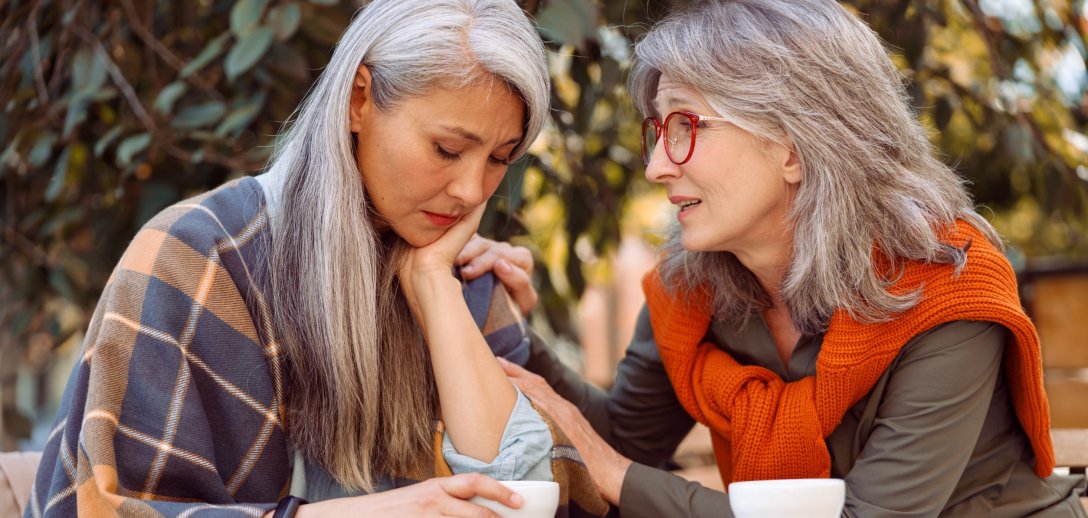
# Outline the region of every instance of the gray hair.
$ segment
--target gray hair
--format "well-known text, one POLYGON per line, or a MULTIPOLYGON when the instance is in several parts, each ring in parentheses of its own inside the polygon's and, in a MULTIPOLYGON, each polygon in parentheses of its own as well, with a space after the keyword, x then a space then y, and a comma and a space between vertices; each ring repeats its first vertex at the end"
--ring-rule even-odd
MULTIPOLYGON (((887 320, 919 303, 920 291, 897 294, 889 292, 904 261, 916 260, 957 265, 957 272, 965 260, 964 251, 940 242, 939 235, 962 218, 984 233, 995 246, 1003 247, 993 227, 975 212, 963 179, 938 159, 924 129, 910 107, 903 80, 874 31, 833 0, 718 0, 701 2, 658 23, 636 46, 637 63, 629 85, 634 103, 645 115, 653 114, 653 100, 662 74, 698 90, 721 116, 764 141, 793 145, 802 167, 802 179, 788 217, 795 230, 791 260, 779 290, 797 328, 808 335, 824 330, 833 311, 843 309, 855 318, 871 322, 887 320), (891 268, 874 267, 874 251, 889 259, 891 268)), ((679 243, 679 227, 673 227, 666 245, 661 267, 666 286, 708 286, 714 294, 718 317, 740 320, 770 305, 771 298, 731 252, 686 252, 679 243)))
POLYGON ((436 86, 461 87, 492 79, 504 81, 525 103, 524 136, 512 155, 519 158, 537 136, 547 114, 550 86, 543 45, 533 25, 513 0, 374 0, 357 14, 337 45, 330 62, 282 136, 268 167, 270 208, 273 215, 273 247, 270 264, 274 314, 288 370, 285 392, 289 435, 298 448, 346 486, 372 491, 376 474, 406 474, 430 458, 433 420, 437 418, 437 396, 425 343, 396 282, 396 268, 408 245, 395 236, 379 236, 372 225, 367 193, 355 158, 348 117, 353 80, 361 63, 372 72, 372 90, 376 106, 385 111, 405 99, 425 94, 436 86))

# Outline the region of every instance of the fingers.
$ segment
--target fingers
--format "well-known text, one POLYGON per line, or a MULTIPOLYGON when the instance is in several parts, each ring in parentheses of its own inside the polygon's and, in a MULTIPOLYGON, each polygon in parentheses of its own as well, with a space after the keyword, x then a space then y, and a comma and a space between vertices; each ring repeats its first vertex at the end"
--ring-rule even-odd
POLYGON ((502 518, 497 513, 487 508, 471 502, 454 498, 445 498, 441 505, 441 512, 443 517, 460 518, 502 518))
POLYGON ((454 259, 474 234, 485 210, 487 204, 480 204, 454 224, 440 237, 434 242, 418 250, 424 250, 423 254, 430 258, 422 262, 427 263, 437 260, 447 268, 453 264, 454 259))
POLYGON ((448 239, 453 243, 455 243, 458 250, 462 249, 465 245, 475 234, 486 208, 486 203, 482 203, 464 216, 448 230, 441 239, 448 239))
POLYGON ((496 357, 505 374, 509 377, 514 378, 521 378, 534 374, 524 368, 501 357, 496 357))
POLYGON ((462 266, 461 272, 464 277, 470 280, 495 269, 497 262, 503 260, 528 274, 532 273, 534 265, 532 254, 526 247, 514 246, 504 242, 497 242, 483 238, 475 238, 461 251, 454 263, 462 266))
POLYGON ((540 299, 532 283, 531 275, 523 269, 513 266, 504 259, 499 259, 495 265, 495 273, 499 280, 506 288, 523 315, 527 316, 540 299))
POLYGON ((556 407, 561 405, 567 401, 557 394, 544 378, 502 358, 498 358, 501 367, 511 382, 516 386, 530 399, 542 406, 556 407))
POLYGON ((498 243, 494 241, 483 237, 478 234, 474 234, 462 250, 455 259, 454 264, 460 266, 469 262, 477 256, 487 251, 498 243))
POLYGON ((449 495, 462 500, 466 500, 476 496, 495 501, 512 508, 520 508, 524 501, 522 497, 506 486, 489 477, 475 473, 467 473, 440 479, 436 479, 443 490, 449 495))

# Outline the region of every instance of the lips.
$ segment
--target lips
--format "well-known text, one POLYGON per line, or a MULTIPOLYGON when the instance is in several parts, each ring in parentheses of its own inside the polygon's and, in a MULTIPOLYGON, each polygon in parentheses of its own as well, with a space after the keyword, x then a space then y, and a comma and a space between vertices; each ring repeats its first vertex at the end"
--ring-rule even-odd
POLYGON ((679 212, 677 216, 679 220, 683 220, 687 215, 698 207, 703 201, 695 197, 681 196, 669 196, 668 200, 679 208, 679 212))
POLYGON ((447 227, 457 222, 460 218, 460 216, 455 214, 451 215, 449 214, 435 213, 427 211, 422 211, 428 220, 434 225, 442 227, 447 227))

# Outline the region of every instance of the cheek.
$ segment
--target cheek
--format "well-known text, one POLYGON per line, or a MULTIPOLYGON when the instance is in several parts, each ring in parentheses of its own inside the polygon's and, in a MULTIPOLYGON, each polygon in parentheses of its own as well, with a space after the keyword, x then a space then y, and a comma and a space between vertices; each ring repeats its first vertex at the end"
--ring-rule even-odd
POLYGON ((507 169, 503 169, 495 173, 485 174, 483 182, 484 200, 485 202, 495 193, 505 176, 507 169))

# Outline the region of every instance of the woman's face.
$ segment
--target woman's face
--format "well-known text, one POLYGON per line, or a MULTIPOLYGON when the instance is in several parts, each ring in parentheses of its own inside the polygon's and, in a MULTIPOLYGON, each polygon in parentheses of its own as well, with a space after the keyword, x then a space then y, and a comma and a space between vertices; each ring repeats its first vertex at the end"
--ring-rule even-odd
MULTIPOLYGON (((664 142, 658 141, 646 169, 646 179, 666 186, 670 202, 678 206, 682 245, 689 251, 729 251, 736 254, 759 253, 770 244, 777 246, 791 238, 787 217, 791 197, 800 181, 800 168, 794 153, 787 146, 763 141, 743 129, 724 121, 704 121, 696 128, 696 142, 690 159, 682 165, 673 164, 666 155, 664 142)), ((714 117, 720 117, 699 92, 663 74, 654 101, 655 114, 661 121, 670 113, 679 111, 714 117)))
POLYGON ((405 99, 383 112, 374 105, 371 93, 371 75, 366 67, 360 66, 354 83, 349 126, 357 138, 357 162, 371 202, 383 221, 377 224, 380 231, 391 230, 414 247, 426 246, 441 237, 447 229, 493 194, 506 171, 513 151, 523 137, 525 105, 503 80, 489 78, 466 88, 435 88, 422 95, 405 99))

